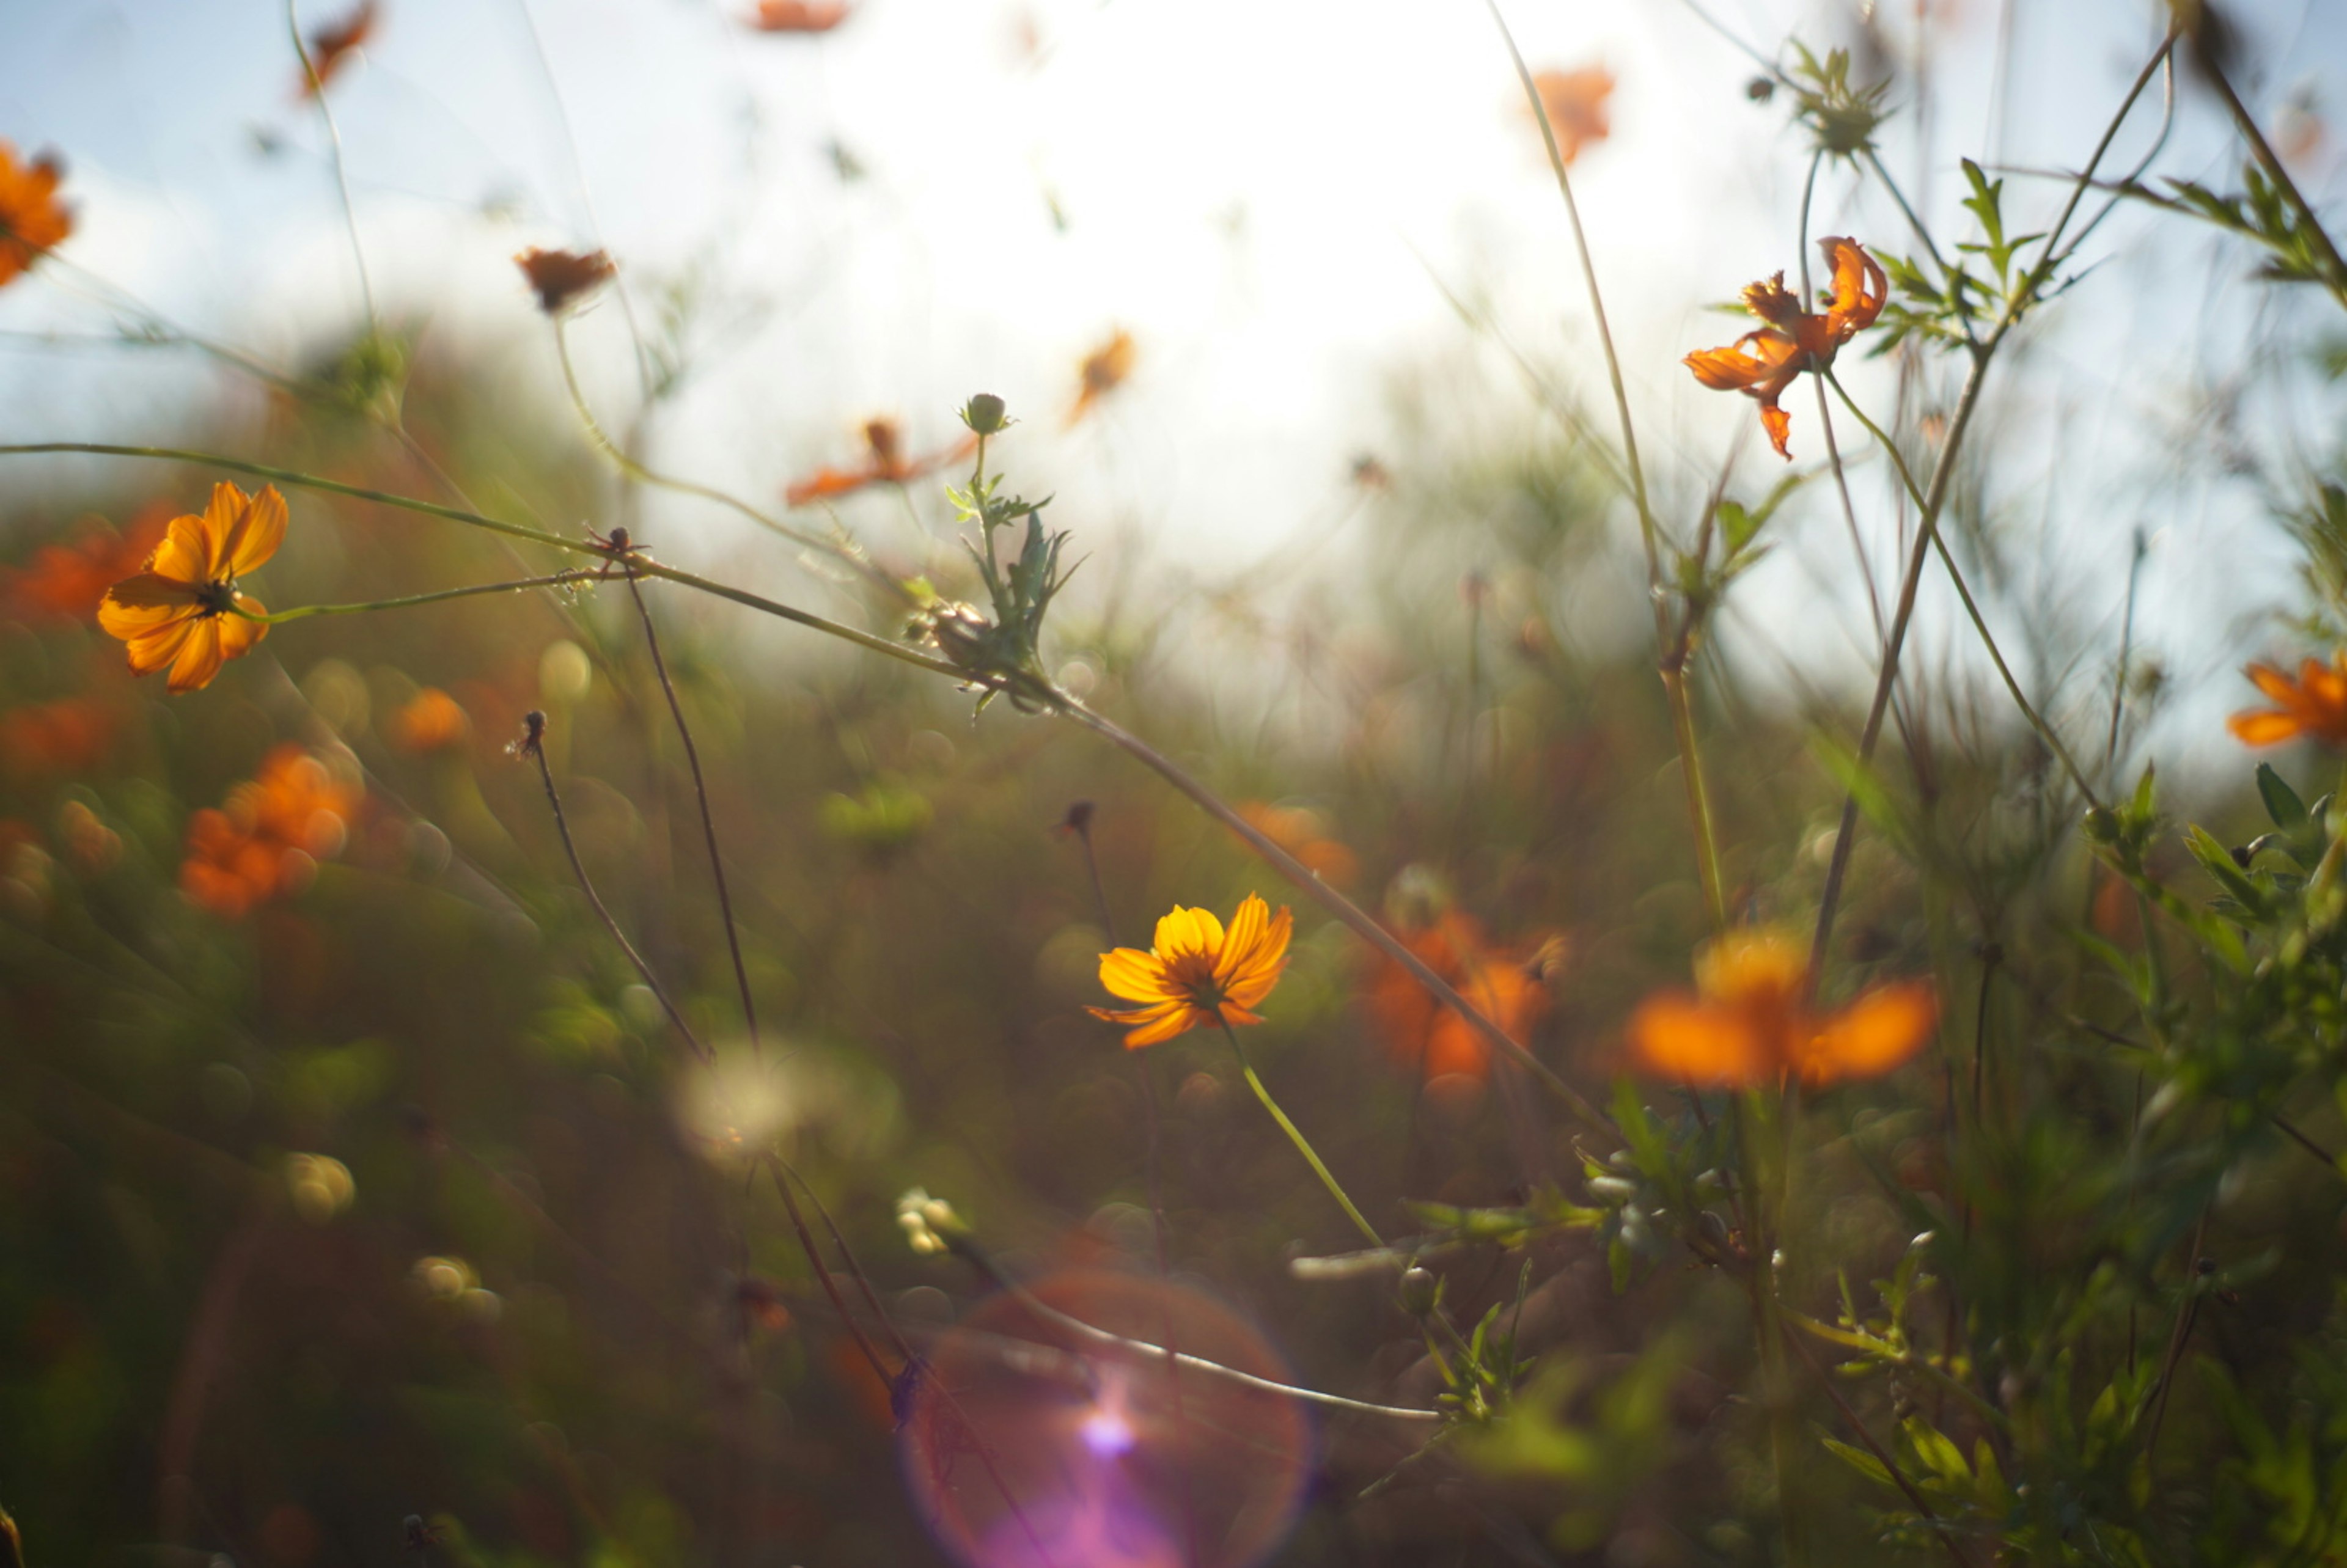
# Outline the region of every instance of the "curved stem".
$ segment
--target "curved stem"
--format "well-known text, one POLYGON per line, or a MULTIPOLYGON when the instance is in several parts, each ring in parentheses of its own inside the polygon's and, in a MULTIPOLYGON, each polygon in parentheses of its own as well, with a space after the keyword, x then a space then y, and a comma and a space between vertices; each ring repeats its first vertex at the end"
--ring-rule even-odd
POLYGON ((1255 1094, 1349 1218, 1375 1247, 1384 1247, 1383 1238, 1362 1214, 1303 1133, 1279 1106, 1252 1066, 1231 1023, 1225 1018, 1222 1026, 1242 1069, 1243 1074, 1255 1094))
POLYGON ((572 569, 544 576, 438 590, 379 600, 352 603, 302 606, 261 615, 237 610, 243 618, 272 625, 324 615, 339 615, 409 607, 446 600, 552 587, 561 587, 599 580, 603 574, 597 569, 572 569))
POLYGON ((286 17, 290 36, 301 63, 309 94, 314 100, 328 136, 331 157, 348 231, 370 335, 378 330, 377 312, 370 277, 358 231, 354 204, 338 125, 326 97, 325 87, 301 33, 296 8, 297 0, 286 0, 286 17))

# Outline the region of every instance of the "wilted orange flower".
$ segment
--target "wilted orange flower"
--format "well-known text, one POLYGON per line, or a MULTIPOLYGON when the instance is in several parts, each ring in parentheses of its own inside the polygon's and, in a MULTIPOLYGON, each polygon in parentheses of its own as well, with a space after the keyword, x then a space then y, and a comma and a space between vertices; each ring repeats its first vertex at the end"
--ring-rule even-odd
POLYGON ((758 31, 772 33, 824 34, 840 26, 849 16, 852 7, 839 0, 759 0, 755 14, 747 20, 758 31))
POLYGON ((1721 937, 1704 949, 1696 961, 1697 993, 1666 992, 1648 998, 1630 1020, 1628 1035, 1645 1066, 1657 1072, 1702 1084, 1759 1086, 1797 1076, 1811 1086, 1887 1072, 1918 1050, 1932 1034, 1938 1017, 1937 996, 1929 981, 1899 982, 1874 988, 1836 1011, 1819 1013, 1810 1006, 1806 945, 1785 932, 1747 928, 1721 937))
POLYGON ((37 549, 26 566, 0 577, 5 587, 0 600, 18 614, 42 614, 77 620, 93 616, 111 584, 139 570, 163 538, 168 514, 164 508, 152 508, 120 535, 98 518, 87 519, 67 540, 37 549))
POLYGON ((392 714, 388 728, 391 740, 402 750, 418 753, 435 752, 460 743, 468 733, 468 715, 452 696, 437 688, 426 688, 392 714))
POLYGON ((1327 825, 1317 812, 1300 806, 1285 806, 1248 801, 1235 807, 1240 816, 1327 883, 1341 887, 1349 886, 1358 873, 1358 859, 1348 846, 1327 835, 1327 825))
POLYGON ((1604 139, 1609 134, 1606 102, 1616 83, 1613 75, 1603 67, 1589 67, 1571 71, 1551 70, 1536 74, 1532 79, 1563 161, 1570 165, 1585 144, 1604 139))
POLYGON ((1828 310, 1822 315, 1805 311, 1798 296, 1784 287, 1782 272, 1743 291, 1745 306, 1768 324, 1727 347, 1692 352, 1682 360, 1703 384, 1716 390, 1739 390, 1759 401, 1761 418, 1774 448, 1788 461, 1789 416, 1778 401, 1801 372, 1829 366, 1839 347, 1876 321, 1887 300, 1888 282, 1882 268, 1852 239, 1833 236, 1818 241, 1834 274, 1820 296, 1828 310))
POLYGON ((361 4, 343 20, 316 29, 307 39, 308 71, 299 87, 302 96, 313 96, 322 91, 343 67, 348 57, 366 43, 378 18, 378 0, 361 0, 361 4))
POLYGON ((1243 900, 1227 932, 1213 912, 1176 907, 1157 923, 1152 952, 1122 948, 1100 957, 1100 979, 1113 995, 1144 1005, 1132 1010, 1088 1008, 1095 1017, 1133 1027, 1123 1041, 1128 1050, 1166 1041, 1191 1029, 1261 1022, 1251 1009, 1270 994, 1285 967, 1293 925, 1290 909, 1283 906, 1275 917, 1260 896, 1250 894, 1243 900))
POLYGON ((44 154, 27 165, 17 162, 12 144, 0 139, 0 286, 4 286, 31 266, 38 255, 67 238, 72 227, 71 217, 54 194, 63 176, 62 167, 53 155, 44 154))
POLYGON ((274 748, 263 760, 253 779, 232 789, 220 809, 200 809, 190 817, 180 887, 191 900, 225 917, 237 919, 263 901, 296 888, 318 860, 338 854, 347 840, 349 821, 364 800, 364 790, 337 777, 322 759, 292 743, 274 748))
POLYGON ((2340 651, 2329 664, 2311 658, 2303 660, 2296 681, 2274 665, 2260 662, 2250 664, 2243 672, 2278 707, 2270 710, 2247 710, 2229 716, 2227 725, 2239 739, 2250 745, 2272 745, 2302 734, 2334 747, 2347 746, 2347 651, 2340 651))
POLYGON ((813 476, 790 485, 785 492, 788 504, 794 507, 818 498, 835 498, 876 483, 906 483, 967 456, 975 448, 976 436, 969 433, 957 442, 917 460, 904 457, 901 428, 892 418, 876 417, 866 422, 862 431, 867 448, 867 460, 854 469, 820 468, 813 476))
POLYGON ((226 659, 241 656, 266 634, 264 606, 237 590, 237 579, 271 559, 282 542, 289 517, 284 500, 272 486, 250 497, 231 483, 217 483, 206 514, 175 518, 141 572, 113 585, 98 608, 99 624, 110 634, 126 641, 131 671, 141 676, 169 665, 168 686, 173 693, 200 689, 210 682, 226 659))
POLYGON ((549 315, 559 314, 571 302, 615 275, 616 266, 601 250, 582 253, 532 247, 513 258, 522 269, 531 289, 537 293, 542 310, 549 315))
MULTIPOLYGON (((1546 975, 1563 958, 1563 939, 1551 937, 1526 948, 1505 949, 1489 944, 1479 924, 1460 911, 1447 910, 1432 924, 1401 938, 1409 949, 1511 1038, 1519 1040, 1547 1011, 1551 999, 1546 975)), ((1381 959, 1370 988, 1369 1002, 1397 1060, 1429 1080, 1453 1073, 1483 1079, 1489 1072, 1489 1048, 1459 1014, 1435 999, 1413 975, 1391 959, 1381 959)))
POLYGON ((1118 328, 1112 336, 1087 354, 1080 365, 1080 391, 1064 422, 1069 428, 1079 423, 1100 399, 1113 391, 1130 376, 1137 357, 1137 346, 1128 332, 1118 328))

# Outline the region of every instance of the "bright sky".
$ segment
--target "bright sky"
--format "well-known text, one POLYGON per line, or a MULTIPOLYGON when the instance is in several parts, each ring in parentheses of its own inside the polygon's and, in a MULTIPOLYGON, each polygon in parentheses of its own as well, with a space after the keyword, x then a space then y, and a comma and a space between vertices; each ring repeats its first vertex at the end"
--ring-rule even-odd
MULTIPOLYGON (((508 258, 525 243, 610 247, 646 318, 663 283, 691 276, 703 307, 688 336, 700 374, 655 429, 656 462, 764 500, 817 461, 852 458, 862 416, 901 412, 918 451, 948 436, 950 407, 984 387, 1029 417, 1015 460, 1031 489, 1057 489, 1061 526, 1131 528, 1160 548, 1237 562, 1327 509, 1354 452, 1377 447, 1391 379, 1465 335, 1430 274, 1488 301, 1511 338, 1609 412, 1571 241, 1489 13, 1466 0, 870 0, 823 38, 758 36, 727 5, 689 0, 385 0, 377 39, 333 89, 370 272, 384 313, 525 354, 555 386, 544 331, 508 258), (1060 434, 1080 354, 1118 325, 1139 341, 1136 374, 1095 422, 1060 434), (835 146, 866 171, 844 182, 835 146)), ((297 99, 284 10, 272 0, 0 0, 0 138, 65 154, 80 225, 64 255, 180 322, 278 362, 357 317, 357 284, 320 125, 297 99)), ((1649 461, 1666 497, 1699 492, 1751 415, 1747 402, 1696 388, 1678 356, 1734 334, 1706 308, 1754 277, 1792 265, 1804 148, 1782 110, 1746 100, 1751 66, 1678 0, 1505 5, 1532 68, 1602 63, 1617 76, 1612 133, 1574 170, 1649 461)), ((2038 349, 2018 445, 2060 436, 2075 454, 2057 494, 2067 552, 2047 568, 2094 626, 2114 625, 2130 530, 2162 530, 2146 581, 2147 619, 2178 630, 2166 654, 2188 680, 2224 675, 2243 651, 2237 617, 2282 590, 2288 552, 2247 525, 2241 497, 2160 468, 2184 402, 2168 384, 2231 370, 2226 344, 2271 302, 2239 257, 2213 270, 2201 235, 2176 229, 2081 289, 2064 333, 2038 349), (2212 594, 2210 551, 2235 569, 2212 594)), ((1942 104, 1932 158, 1894 142, 1891 159, 1945 233, 1956 230, 1954 152, 1993 145, 2012 165, 2075 169, 2156 36, 2144 0, 2021 5, 2000 128, 1987 124, 2000 0, 1932 0, 1942 104)), ((0 336, 0 423, 20 438, 159 439, 213 373, 166 353, 33 343, 0 336)), ((1808 668, 1830 668, 1866 633, 1838 519, 1821 510, 1802 524, 1803 548, 1756 573, 1747 608, 1808 668)), ((2259 101, 2337 103, 2347 80, 2347 5, 2266 0, 2248 7, 2256 57, 2285 62, 2259 101)), ((1850 36, 1851 6, 1785 0, 1710 0, 1722 22, 1767 48, 1793 30, 1820 46, 1850 36)), ((620 424, 633 385, 623 313, 607 301, 576 329, 595 397, 620 424)), ((0 293, 0 330, 105 332, 107 313, 46 284, 0 293)), ((1828 172, 1812 227, 1908 248, 1895 215, 1828 172)), ((2216 122, 2189 101, 2165 168, 2229 184, 2233 157, 2216 122)), ((671 557, 739 539, 722 515, 682 502, 651 514, 671 557)), ((2040 228, 2059 188, 2014 178, 2017 220, 2040 228)), ((2336 193, 2342 163, 2337 134, 2311 156, 2309 184, 2336 193)), ((1757 496, 1777 466, 1748 436, 1744 488, 1757 496)), ((1814 405, 1795 397, 1795 452, 1815 456, 1814 405)), ((1882 0, 1891 38, 1904 38, 1916 0, 1882 0)), ((2044 453, 2009 475, 2039 505, 2044 453)), ((2140 150, 2157 121, 2151 104, 2114 156, 2140 150)), ((1881 366, 1850 378, 1888 405, 1881 366)), ((345 11, 302 0, 305 29, 345 11)), ((2106 231, 2114 243, 2144 231, 2130 212, 2106 231)))

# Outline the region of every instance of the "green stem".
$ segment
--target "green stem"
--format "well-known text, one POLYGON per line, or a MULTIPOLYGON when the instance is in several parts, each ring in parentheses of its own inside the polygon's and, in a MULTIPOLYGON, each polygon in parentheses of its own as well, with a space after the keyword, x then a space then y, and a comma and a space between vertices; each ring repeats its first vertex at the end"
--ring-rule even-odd
POLYGON ((366 602, 302 606, 261 615, 236 610, 242 618, 271 625, 323 615, 337 615, 409 607, 434 602, 599 580, 601 572, 591 569, 574 569, 539 577, 425 592, 420 594, 366 602))
POLYGON ((1222 1023, 1248 1085, 1346 1214, 1374 1246, 1382 1247, 1387 1244, 1359 1211, 1305 1136, 1277 1103, 1254 1069, 1228 1020, 1222 1023))

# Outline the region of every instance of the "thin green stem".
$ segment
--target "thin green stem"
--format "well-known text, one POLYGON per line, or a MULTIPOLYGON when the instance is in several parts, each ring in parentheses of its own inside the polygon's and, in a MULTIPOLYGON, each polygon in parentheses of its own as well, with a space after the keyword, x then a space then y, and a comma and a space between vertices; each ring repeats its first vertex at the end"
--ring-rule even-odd
POLYGON ((2327 265, 2329 289, 2343 304, 2347 304, 2347 264, 2330 234, 2302 194, 2214 57, 2205 48, 2198 54, 2211 84, 2218 89, 2237 126, 2273 187, 2293 209, 2305 232, 2311 237, 2327 265))
POLYGON ((301 63, 310 96, 314 99, 328 136, 330 154, 348 231, 370 335, 378 330, 377 310, 367 265, 361 243, 339 128, 326 97, 325 84, 311 56, 306 40, 302 36, 296 10, 297 0, 286 0, 286 15, 289 33, 301 63))
POLYGON ((1222 1025, 1251 1090, 1351 1220, 1374 1246, 1382 1247, 1387 1245, 1372 1225, 1366 1219, 1305 1136, 1277 1103, 1251 1064, 1235 1030, 1225 1018, 1222 1025))
POLYGON ((261 615, 241 613, 244 618, 272 625, 323 615, 340 615, 403 608, 466 598, 522 591, 540 588, 561 587, 599 580, 603 574, 598 569, 572 569, 545 576, 432 591, 410 596, 355 603, 302 606, 261 615))

